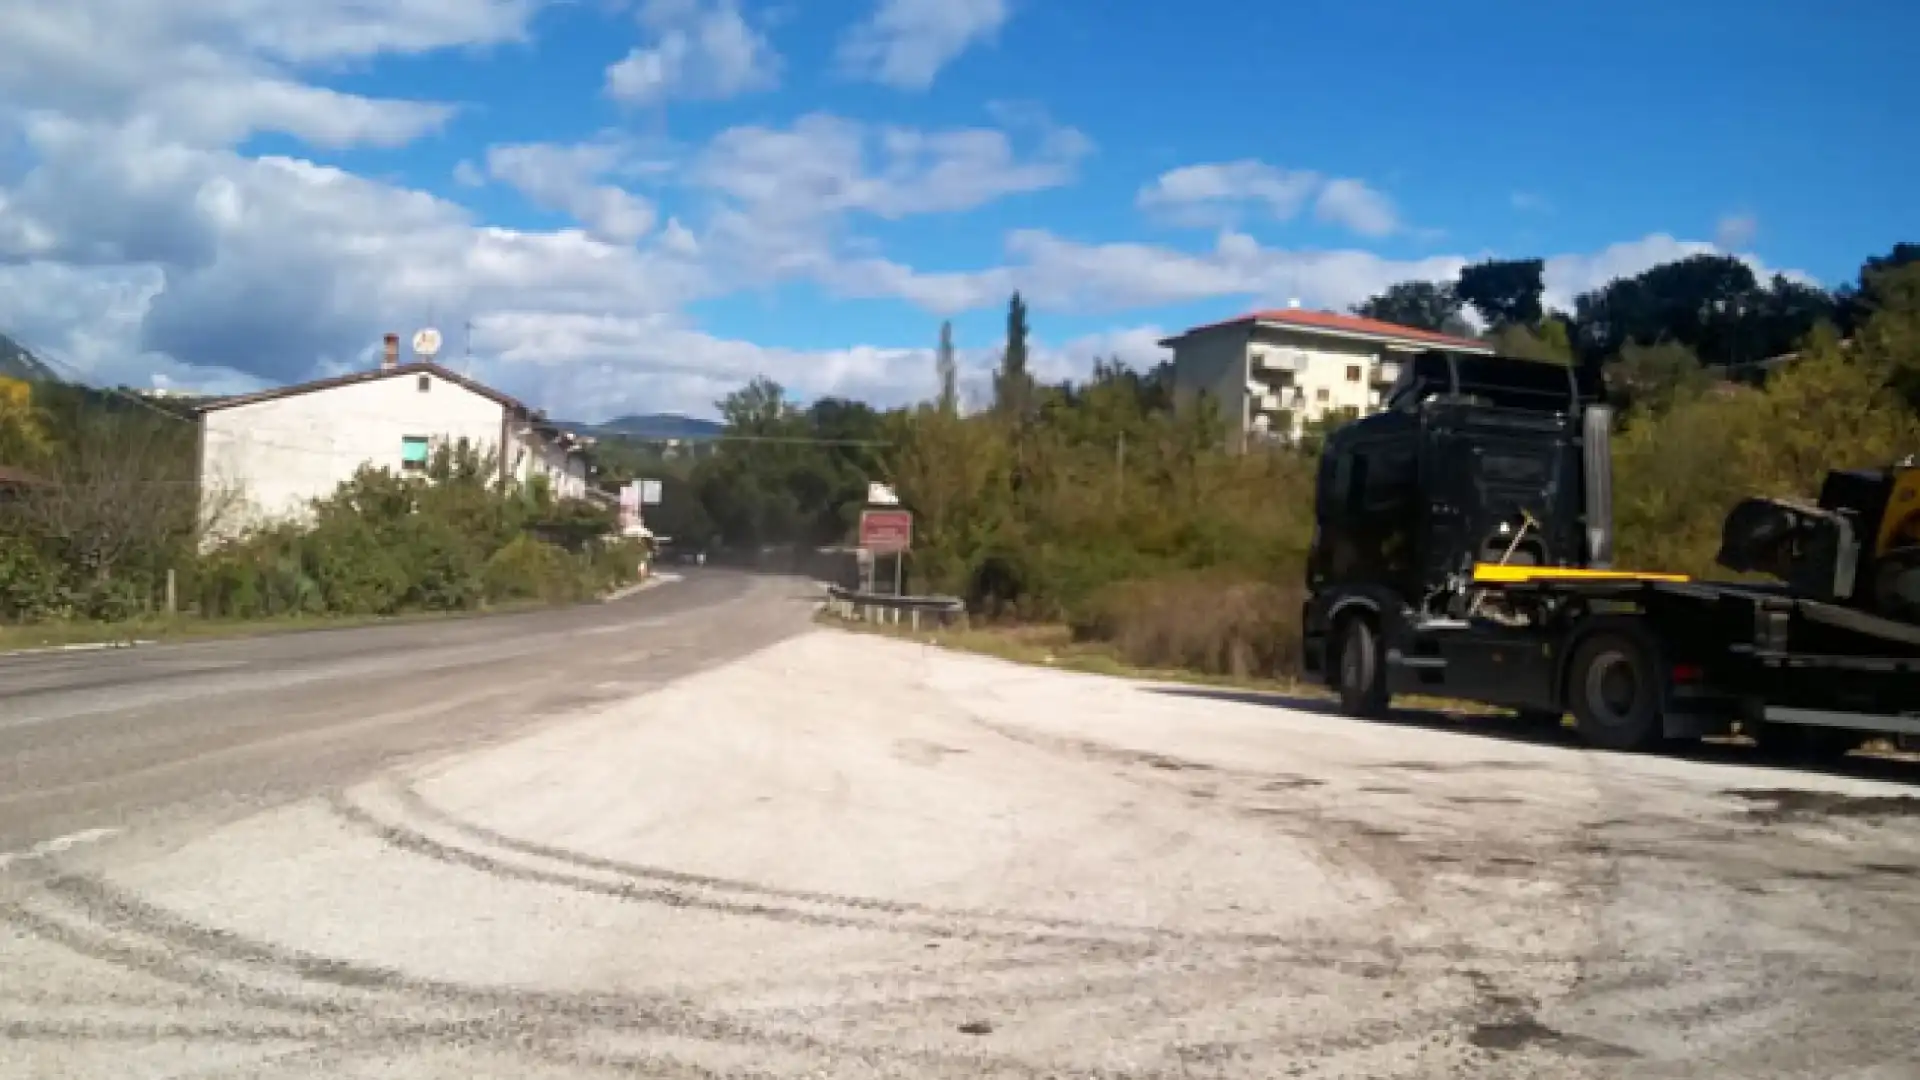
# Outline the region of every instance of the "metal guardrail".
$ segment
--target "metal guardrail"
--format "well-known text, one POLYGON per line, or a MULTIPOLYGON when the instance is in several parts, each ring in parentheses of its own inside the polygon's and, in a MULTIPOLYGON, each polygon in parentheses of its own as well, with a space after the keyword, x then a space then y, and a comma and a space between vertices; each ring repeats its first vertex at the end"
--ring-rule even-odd
POLYGON ((967 613, 964 600, 948 596, 920 596, 874 593, 827 585, 827 607, 830 613, 845 620, 894 625, 905 624, 916 630, 928 624, 940 627, 950 627, 964 622, 967 613))

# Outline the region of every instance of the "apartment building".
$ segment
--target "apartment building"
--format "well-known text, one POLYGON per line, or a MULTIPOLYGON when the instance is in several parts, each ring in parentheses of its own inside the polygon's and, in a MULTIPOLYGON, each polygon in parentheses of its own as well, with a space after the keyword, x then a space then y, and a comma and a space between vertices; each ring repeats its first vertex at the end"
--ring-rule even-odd
POLYGON ((1487 356, 1495 350, 1485 342, 1355 316, 1295 307, 1257 311, 1230 320, 1197 327, 1160 343, 1173 352, 1176 399, 1190 401, 1205 391, 1232 425, 1230 443, 1237 450, 1259 439, 1298 437, 1307 423, 1343 408, 1362 416, 1378 409, 1401 375, 1402 359, 1434 347, 1487 356))

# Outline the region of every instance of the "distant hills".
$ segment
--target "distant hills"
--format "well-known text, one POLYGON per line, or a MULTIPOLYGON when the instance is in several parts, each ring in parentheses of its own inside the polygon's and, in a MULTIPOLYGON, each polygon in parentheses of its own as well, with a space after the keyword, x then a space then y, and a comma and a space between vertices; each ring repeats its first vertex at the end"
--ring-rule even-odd
POLYGON ((49 381, 61 381, 56 373, 30 351, 5 334, 0 334, 0 377, 36 382, 49 381))
POLYGON ((622 437, 646 439, 661 439, 698 440, 714 438, 724 432, 724 425, 718 422, 693 418, 675 414, 641 414, 620 417, 598 424, 573 421, 561 421, 561 426, 578 434, 593 437, 622 437))

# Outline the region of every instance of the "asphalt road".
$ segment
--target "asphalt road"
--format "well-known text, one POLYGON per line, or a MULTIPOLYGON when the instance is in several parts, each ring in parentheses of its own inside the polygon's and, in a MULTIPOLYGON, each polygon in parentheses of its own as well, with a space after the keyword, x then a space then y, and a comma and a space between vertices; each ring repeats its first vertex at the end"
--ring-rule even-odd
POLYGON ((0 753, 18 764, 0 802, 12 856, 0 870, 0 1077, 677 1078, 1405 1077, 1898 1078, 1920 1076, 1920 793, 1911 770, 1868 764, 1852 775, 1765 768, 1731 750, 1682 759, 1591 753, 1540 730, 1412 713, 1376 724, 1330 716, 1315 703, 1074 675, 808 626, 805 585, 715 572, 643 594, 627 604, 501 620, 16 662, 0 716, 0 753))
POLYGON ((554 716, 635 694, 764 646, 807 625, 804 607, 778 600, 810 594, 801 583, 731 572, 695 570, 615 602, 503 616, 423 622, 99 651, 51 652, 0 658, 0 854, 87 830, 127 828, 165 813, 248 812, 275 801, 335 788, 368 771, 406 759, 524 732, 554 716))

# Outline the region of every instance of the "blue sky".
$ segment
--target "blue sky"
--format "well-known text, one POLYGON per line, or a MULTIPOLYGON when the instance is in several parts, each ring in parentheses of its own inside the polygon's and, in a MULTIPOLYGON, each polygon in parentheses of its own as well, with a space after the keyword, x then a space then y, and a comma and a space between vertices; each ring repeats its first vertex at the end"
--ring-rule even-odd
POLYGON ((1920 39, 1920 6, 1863 2, 1838 15, 1810 3, 1412 4, 1261 4, 1215 0, 1121 7, 1074 0, 853 0, 825 5, 745 0, 413 0, 385 15, 348 0, 312 0, 297 11, 261 0, 35 0, 1 13, 0 106, 0 330, 100 378, 221 388, 298 379, 365 362, 381 333, 435 318, 462 355, 471 319, 475 371, 558 412, 708 411, 715 396, 754 373, 771 374, 802 396, 843 392, 891 404, 926 392, 937 324, 951 317, 973 372, 991 364, 1009 290, 1027 292, 1045 362, 1063 375, 1110 351, 1146 363, 1159 333, 1284 299, 1340 308, 1397 279, 1449 276, 1464 258, 1542 255, 1553 299, 1697 250, 1732 250, 1758 265, 1835 283, 1920 227, 1903 187, 1920 151, 1901 137, 1903 44, 1920 39))

